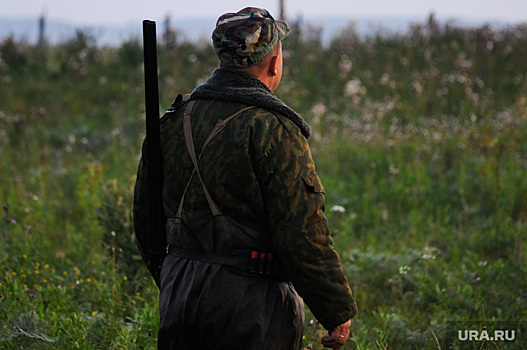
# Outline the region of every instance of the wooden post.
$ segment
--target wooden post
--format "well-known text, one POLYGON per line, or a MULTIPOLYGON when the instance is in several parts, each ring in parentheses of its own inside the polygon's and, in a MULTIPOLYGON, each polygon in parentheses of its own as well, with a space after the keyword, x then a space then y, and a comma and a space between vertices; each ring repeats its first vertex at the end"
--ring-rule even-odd
POLYGON ((38 42, 38 46, 42 47, 45 46, 46 41, 45 36, 45 17, 44 13, 42 13, 39 19, 39 29, 38 42))
POLYGON ((285 0, 279 0, 280 14, 280 20, 285 20, 284 3, 285 0))

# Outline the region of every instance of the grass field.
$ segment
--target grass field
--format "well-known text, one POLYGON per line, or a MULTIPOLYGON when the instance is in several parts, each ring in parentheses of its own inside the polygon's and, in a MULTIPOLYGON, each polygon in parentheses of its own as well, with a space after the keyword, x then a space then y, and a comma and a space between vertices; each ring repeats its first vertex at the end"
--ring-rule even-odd
MULTIPOLYGON (((480 321, 492 325, 505 320, 514 328, 527 321, 527 58, 527 25, 494 30, 490 27, 466 28, 437 23, 432 17, 428 23, 413 26, 406 34, 360 37, 351 25, 330 43, 323 44, 317 28, 301 28, 284 42, 284 77, 276 94, 303 115, 315 130, 310 142, 318 170, 326 190, 327 216, 359 309, 347 349, 450 349, 446 337, 450 322, 480 321)), ((40 47, 6 38, 0 44, 0 211, 0 349, 155 349, 157 326, 157 291, 135 249, 131 219, 131 204, 135 174, 144 133, 144 100, 141 41, 132 38, 118 47, 99 47, 89 32, 79 31, 75 37, 53 47, 40 47)), ((177 93, 187 93, 207 78, 218 63, 212 48, 178 40, 177 34, 172 41, 159 43, 161 106, 167 108, 177 93)), ((526 349, 527 335, 518 332, 515 341, 485 341, 457 342, 453 349, 526 349)), ((304 348, 321 349, 318 338, 326 332, 307 314, 304 348)))

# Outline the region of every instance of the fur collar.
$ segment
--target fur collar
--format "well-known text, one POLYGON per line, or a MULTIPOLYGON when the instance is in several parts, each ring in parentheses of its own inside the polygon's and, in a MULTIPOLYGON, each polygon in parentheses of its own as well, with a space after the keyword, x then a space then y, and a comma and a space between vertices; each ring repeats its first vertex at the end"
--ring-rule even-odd
POLYGON ((257 79, 245 73, 230 69, 222 68, 217 68, 206 82, 196 87, 191 95, 190 99, 211 99, 228 102, 238 102, 267 109, 274 113, 281 114, 296 124, 300 129, 304 137, 308 138, 311 134, 311 128, 301 116, 275 96, 273 92, 263 83, 257 79))

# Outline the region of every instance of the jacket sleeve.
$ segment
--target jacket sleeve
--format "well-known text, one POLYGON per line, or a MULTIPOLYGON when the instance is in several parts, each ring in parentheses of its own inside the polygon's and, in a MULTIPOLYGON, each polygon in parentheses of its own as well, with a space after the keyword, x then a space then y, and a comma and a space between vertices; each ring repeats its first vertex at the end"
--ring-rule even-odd
POLYGON ((331 330, 354 316, 357 310, 348 282, 343 272, 338 254, 334 249, 327 222, 324 212, 325 208, 324 188, 316 172, 315 167, 307 140, 302 136, 298 128, 288 120, 279 118, 281 124, 272 129, 270 138, 263 136, 259 140, 266 140, 262 148, 262 153, 256 163, 261 165, 260 179, 263 193, 269 213, 269 221, 273 234, 273 243, 277 252, 280 257, 293 284, 317 319, 326 329, 331 330))

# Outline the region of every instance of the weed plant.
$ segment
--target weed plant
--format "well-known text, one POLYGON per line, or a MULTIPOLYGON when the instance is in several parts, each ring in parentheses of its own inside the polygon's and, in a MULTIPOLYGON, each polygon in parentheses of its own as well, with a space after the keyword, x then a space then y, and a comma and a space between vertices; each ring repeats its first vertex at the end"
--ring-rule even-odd
MULTIPOLYGON (((308 120, 314 131, 310 144, 326 191, 327 213, 337 249, 359 307, 347 349, 449 349, 445 339, 446 321, 488 320, 527 321, 527 136, 527 29, 526 25, 498 29, 487 26, 468 28, 436 22, 432 16, 426 24, 413 26, 406 34, 359 35, 351 25, 329 43, 323 43, 318 28, 299 26, 284 43, 284 78, 276 94, 308 120)), ((0 202, 3 211, 0 226, 0 349, 155 349, 157 326, 157 290, 135 248, 131 214, 133 186, 144 130, 144 100, 141 41, 133 38, 116 47, 100 47, 88 31, 78 31, 74 37, 49 48, 7 38, 0 43, 0 202)), ((177 93, 187 93, 207 78, 218 63, 211 47, 179 40, 177 35, 159 45, 161 107, 167 108, 177 93)), ((304 348, 321 349, 319 338, 326 332, 307 312, 304 348)), ((484 341, 473 348, 494 350, 499 345, 484 341)), ((500 344, 499 349, 522 349, 525 343, 500 344)))

